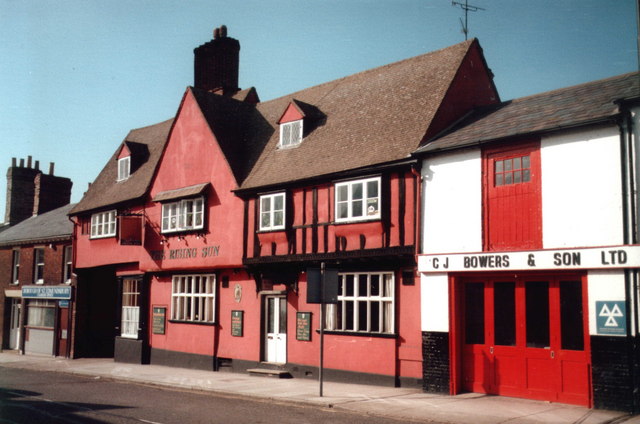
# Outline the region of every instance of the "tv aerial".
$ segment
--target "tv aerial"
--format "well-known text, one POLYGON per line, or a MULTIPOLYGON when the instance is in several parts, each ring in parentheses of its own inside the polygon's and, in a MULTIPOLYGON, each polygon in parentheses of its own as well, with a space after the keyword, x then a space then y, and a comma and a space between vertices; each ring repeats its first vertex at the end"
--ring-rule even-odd
POLYGON ((485 11, 485 9, 477 6, 469 5, 467 0, 464 1, 464 3, 452 0, 452 6, 459 6, 465 12, 464 21, 460 17, 460 22, 462 26, 462 31, 465 36, 466 41, 468 37, 468 12, 470 11, 475 12, 481 10, 485 11))

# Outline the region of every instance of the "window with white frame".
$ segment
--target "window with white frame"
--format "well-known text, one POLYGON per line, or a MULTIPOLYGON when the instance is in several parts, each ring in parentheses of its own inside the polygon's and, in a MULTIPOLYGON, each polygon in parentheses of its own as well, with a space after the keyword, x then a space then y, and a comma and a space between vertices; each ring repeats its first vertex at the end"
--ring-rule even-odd
POLYGON ((72 247, 73 246, 69 245, 64 247, 63 270, 63 284, 70 284, 72 276, 72 247))
POLYGON ((394 313, 394 295, 395 291, 394 276, 393 272, 371 272, 369 273, 349 273, 339 274, 339 280, 338 303, 327 305, 327 312, 325 322, 325 329, 331 331, 390 334, 395 332, 394 313))
POLYGON ((277 193, 260 196, 260 230, 276 230, 285 228, 285 193, 277 193))
POLYGON ((303 120, 298 120, 294 121, 280 124, 280 147, 290 147, 295 146, 301 143, 303 135, 303 120))
POLYGON ((101 212, 92 215, 91 220, 91 238, 99 238, 112 237, 116 236, 117 218, 117 213, 115 209, 111 211, 101 212))
POLYGON ((11 283, 14 284, 19 284, 19 279, 20 257, 20 250, 16 249, 12 251, 12 274, 11 283))
POLYGON ((178 275, 173 277, 172 282, 172 293, 171 316, 171 320, 203 323, 215 323, 215 275, 178 275))
POLYGON ((35 327, 53 329, 55 322, 55 311, 56 301, 52 300, 29 299, 27 306, 28 313, 27 314, 27 326, 31 327, 35 327))
POLYGON ((129 156, 118 159, 118 174, 117 181, 122 181, 128 179, 130 175, 130 168, 131 160, 130 156, 129 156))
POLYGON ((122 292, 122 305, 121 328, 121 336, 128 338, 138 338, 138 333, 140 313, 140 291, 141 279, 126 278, 123 279, 122 292))
POLYGON ((183 199, 179 201, 162 204, 162 233, 195 230, 204 228, 204 197, 199 197, 190 199, 183 199))
POLYGON ((377 177, 365 179, 338 183, 335 184, 335 213, 336 221, 348 221, 378 219, 380 218, 380 189, 381 179, 377 177))
POLYGON ((45 255, 44 248, 34 248, 34 282, 36 284, 43 284, 44 280, 45 255))

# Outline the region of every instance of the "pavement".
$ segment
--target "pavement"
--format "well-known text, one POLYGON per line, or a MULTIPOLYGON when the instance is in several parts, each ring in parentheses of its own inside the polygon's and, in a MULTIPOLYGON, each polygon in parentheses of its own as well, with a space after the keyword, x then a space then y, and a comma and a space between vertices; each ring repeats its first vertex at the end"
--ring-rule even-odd
MULTIPOLYGON (((631 416, 623 412, 598 410, 556 403, 469 393, 454 396, 425 393, 415 388, 400 388, 329 382, 323 382, 323 397, 319 396, 319 381, 303 379, 282 379, 227 372, 204 371, 153 365, 144 365, 117 363, 112 359, 98 358, 66 359, 47 356, 24 355, 11 351, 0 352, 0 367, 6 367, 66 373, 98 379, 102 378, 112 380, 174 389, 213 393, 258 400, 334 409, 340 411, 412 421, 459 424, 494 424, 498 423, 521 424, 556 423, 605 424, 640 424, 640 416, 631 416)), ((2 384, 2 375, 0 371, 0 388, 2 384)))

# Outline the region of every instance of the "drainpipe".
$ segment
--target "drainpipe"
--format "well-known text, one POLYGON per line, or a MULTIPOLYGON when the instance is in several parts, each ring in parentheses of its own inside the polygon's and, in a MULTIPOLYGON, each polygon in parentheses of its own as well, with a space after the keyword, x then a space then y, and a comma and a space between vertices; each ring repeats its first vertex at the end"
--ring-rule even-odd
MULTIPOLYGON (((635 167, 634 155, 636 151, 632 131, 631 112, 619 105, 624 110, 619 122, 621 154, 623 223, 623 241, 625 245, 636 244, 638 239, 636 230, 635 167)), ((638 388, 637 384, 638 378, 636 366, 637 345, 635 335, 637 331, 638 319, 637 302, 636 298, 638 286, 637 271, 626 268, 624 272, 625 286, 625 300, 626 314, 628 367, 630 371, 630 380, 632 391, 632 413, 638 412, 638 388)))

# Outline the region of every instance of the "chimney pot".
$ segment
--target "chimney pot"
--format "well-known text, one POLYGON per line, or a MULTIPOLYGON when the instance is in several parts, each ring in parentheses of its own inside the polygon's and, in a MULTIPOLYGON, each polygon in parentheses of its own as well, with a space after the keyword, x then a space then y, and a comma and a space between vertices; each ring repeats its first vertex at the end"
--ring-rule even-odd
POLYGON ((214 39, 218 39, 220 35, 220 28, 215 28, 213 34, 214 39))
POLYGON ((27 159, 27 168, 31 168, 32 164, 32 157, 30 154, 27 159))
POLYGON ((20 165, 19 165, 22 169, 24 166, 24 158, 20 158, 20 165))
POLYGON ((39 170, 39 160, 37 160, 36 159, 35 164, 34 166, 35 170, 39 170))
POLYGON ((220 33, 220 37, 223 38, 227 37, 227 29, 226 25, 221 25, 219 33, 220 33))
POLYGON ((54 175, 54 166, 55 166, 54 162, 50 162, 49 169, 49 175, 54 175))
POLYGON ((17 160, 14 156, 12 159, 12 165, 10 166, 15 167, 17 166, 17 160))

